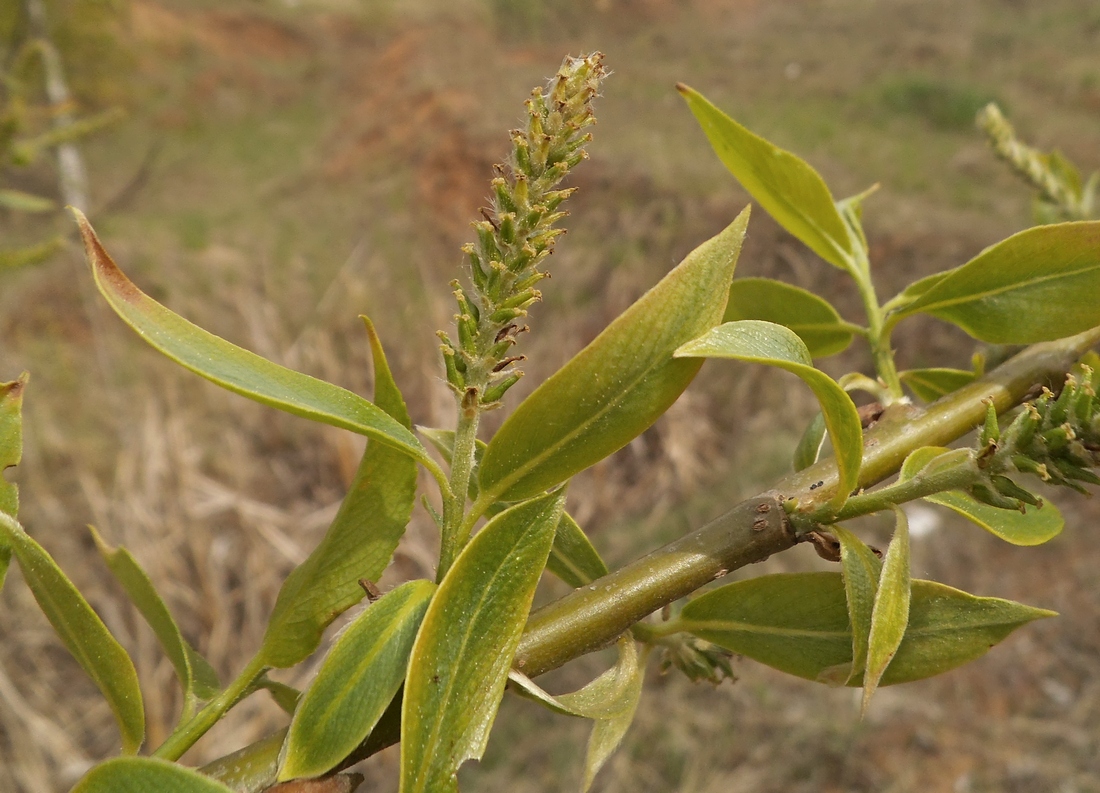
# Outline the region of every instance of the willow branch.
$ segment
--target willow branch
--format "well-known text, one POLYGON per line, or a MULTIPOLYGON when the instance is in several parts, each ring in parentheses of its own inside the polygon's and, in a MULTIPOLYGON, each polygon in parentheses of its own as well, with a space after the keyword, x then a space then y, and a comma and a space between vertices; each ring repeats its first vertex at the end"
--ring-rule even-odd
MULTIPOLYGON (((779 482, 773 489, 745 501, 707 525, 538 610, 531 615, 514 664, 531 678, 608 644, 641 619, 727 573, 794 546, 801 540, 787 518, 782 504, 793 497, 803 512, 829 500, 839 481, 833 460, 824 460, 779 482)), ((908 453, 922 446, 946 446, 976 428, 986 416, 986 400, 990 400, 1000 414, 1025 400, 1037 386, 1057 383, 1083 353, 1100 341, 1100 328, 1063 340, 1033 345, 984 377, 923 409, 899 403, 890 407, 866 437, 859 487, 871 487, 897 472, 908 453)), ((275 734, 201 769, 245 793, 256 793, 274 782, 278 741, 275 734)), ((398 741, 400 704, 397 698, 370 736, 345 762, 346 767, 398 741)))

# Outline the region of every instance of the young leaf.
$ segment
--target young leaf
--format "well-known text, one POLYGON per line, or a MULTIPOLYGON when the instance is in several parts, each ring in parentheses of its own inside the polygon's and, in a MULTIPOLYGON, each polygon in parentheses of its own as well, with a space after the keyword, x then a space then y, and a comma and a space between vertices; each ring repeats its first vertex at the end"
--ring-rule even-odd
POLYGON ((556 529, 554 542, 547 564, 547 569, 563 581, 573 587, 578 588, 606 575, 609 571, 605 563, 583 530, 568 513, 563 512, 556 529))
POLYGON ((28 586, 48 619, 70 652, 99 688, 114 713, 121 732, 123 753, 135 754, 144 737, 144 716, 141 693, 135 669, 129 655, 114 638, 92 608, 45 550, 23 530, 16 520, 0 512, 0 541, 12 549, 28 586))
POLYGON ((413 642, 435 588, 433 582, 420 580, 407 583, 390 592, 369 607, 340 634, 296 710, 289 729, 278 776, 279 781, 319 776, 335 768, 372 730, 403 682, 413 642))
POLYGON ((830 530, 840 542, 842 570, 852 636, 852 662, 847 681, 860 676, 866 668, 872 621, 872 616, 883 563, 866 544, 851 532, 838 525, 832 525, 830 530))
POLYGON ((996 344, 1027 344, 1066 337, 1100 325, 1100 303, 1093 298, 1100 288, 1100 221, 1039 226, 1018 233, 986 249, 964 266, 917 282, 888 304, 888 327, 914 313, 926 313, 957 325, 977 339, 996 344))
POLYGON ((855 273, 855 256, 849 232, 823 179, 809 164, 795 155, 776 146, 737 123, 694 90, 681 84, 676 87, 684 97, 719 158, 755 200, 783 227, 828 262, 841 269, 855 273))
POLYGON ((549 694, 518 670, 510 670, 509 678, 520 694, 541 704, 558 714, 594 719, 608 719, 619 715, 636 704, 633 691, 635 678, 639 669, 637 646, 628 634, 618 641, 619 657, 614 666, 576 692, 555 696, 549 694))
MULTIPOLYGON (((408 523, 415 501, 417 470, 415 462, 404 453, 370 439, 354 480, 327 534, 302 565, 295 569, 283 584, 266 631, 261 652, 267 665, 284 668, 297 664, 318 647, 324 630, 337 616, 360 601, 365 594, 358 580, 376 581, 388 565, 408 523)), ((364 317, 372 352, 375 375, 375 404, 404 429, 411 426, 409 415, 372 324, 364 317)))
POLYGON ((556 492, 516 505, 493 517, 465 547, 443 579, 425 615, 410 658, 402 708, 401 731, 401 793, 439 793, 457 790, 455 774, 464 760, 481 756, 507 680, 507 675, 529 611, 534 591, 551 549, 565 494, 556 492))
POLYGON ((1003 540, 1017 546, 1033 546, 1042 544, 1059 535, 1064 527, 1064 520, 1056 506, 1046 500, 1040 508, 1028 507, 1026 513, 1005 509, 1001 509, 979 502, 962 491, 948 491, 925 497, 924 500, 947 507, 1003 540))
POLYGON ((918 398, 925 402, 933 402, 945 395, 953 392, 972 382, 976 378, 975 372, 948 368, 928 368, 900 372, 899 377, 903 384, 907 385, 918 398))
POLYGON ((191 717, 198 700, 211 698, 220 688, 216 672, 184 639, 174 619, 145 572, 127 549, 110 547, 93 526, 89 527, 98 550, 113 575, 149 625, 175 670, 184 692, 184 705, 181 723, 191 717))
POLYGON ((234 793, 230 788, 217 781, 186 767, 160 759, 141 757, 128 757, 111 759, 92 768, 73 789, 71 793, 170 793, 234 793))
MULTIPOLYGON (((843 578, 835 572, 768 575, 716 588, 688 603, 680 614, 682 629, 713 643, 790 674, 814 681, 834 669, 852 663, 852 639, 843 578)), ((1000 599, 977 597, 935 582, 913 580, 908 627, 899 649, 879 682, 879 687, 913 681, 943 673, 981 656, 1017 628, 1036 619, 1055 615, 1051 612, 1000 599)), ((852 677, 849 686, 862 685, 862 676, 852 677)))
POLYGON ((820 456, 826 434, 826 427, 824 413, 818 412, 807 426, 802 435, 796 448, 793 458, 793 470, 798 471, 803 470, 816 462, 820 456))
POLYGON ((278 365, 228 342, 196 326, 162 306, 140 291, 117 266, 102 246, 86 218, 78 210, 74 211, 97 286, 115 312, 154 348, 186 368, 222 387, 266 405, 309 419, 362 434, 420 461, 433 464, 426 451, 409 429, 372 403, 345 389, 278 365))
POLYGON ((675 357, 717 357, 762 363, 784 369, 797 375, 810 387, 819 401, 837 461, 839 485, 829 504, 838 509, 857 485, 862 456, 862 426, 856 407, 846 392, 826 374, 814 368, 804 344, 790 329, 769 322, 746 320, 721 325, 676 350, 675 357))
POLYGON ((863 678, 862 712, 866 712, 867 706, 886 670, 900 647, 908 625, 911 599, 910 555, 908 525, 905 514, 900 507, 895 506, 896 528, 885 557, 872 613, 865 672, 863 678))
POLYGON ((845 321, 831 304, 814 294, 798 287, 771 278, 735 278, 732 284, 723 322, 743 320, 764 320, 788 327, 802 339, 813 359, 838 354, 849 346, 857 327, 845 321))
POLYGON ((865 257, 868 251, 868 244, 862 225, 863 203, 867 198, 879 189, 879 184, 876 183, 862 192, 836 202, 837 209, 846 224, 855 245, 859 246, 865 257))
POLYGON ((621 743, 633 720, 643 687, 645 667, 644 659, 629 679, 627 692, 628 706, 618 713, 595 722, 586 750, 584 778, 581 790, 587 793, 596 775, 621 743))
POLYGON ((672 360, 673 350, 720 322, 749 215, 747 207, 728 228, 699 247, 612 323, 598 337, 522 402, 491 440, 481 464, 479 477, 482 497, 508 501, 530 497, 556 485, 616 451, 651 425, 676 399, 697 373, 702 361, 672 360))
MULTIPOLYGON (((1026 512, 997 508, 977 501, 965 492, 955 490, 942 492, 929 496, 924 496, 924 500, 947 507, 967 519, 1005 541, 1018 546, 1033 546, 1043 544, 1062 532, 1064 521, 1058 509, 1048 501, 1039 508, 1028 508, 1026 512)), ((899 475, 899 482, 911 479, 934 459, 952 451, 941 447, 922 447, 912 452, 903 463, 899 475)))
POLYGON ((22 453, 22 396, 29 377, 25 372, 18 380, 6 383, 0 383, 0 512, 16 517, 18 513, 18 488, 5 478, 4 471, 19 464, 22 453))

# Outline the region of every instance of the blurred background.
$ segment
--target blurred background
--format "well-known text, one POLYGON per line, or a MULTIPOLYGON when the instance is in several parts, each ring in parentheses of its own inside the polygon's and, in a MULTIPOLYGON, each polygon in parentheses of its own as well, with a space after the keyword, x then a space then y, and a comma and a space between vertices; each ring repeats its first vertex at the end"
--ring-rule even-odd
MULTIPOLYGON (((1100 166, 1100 4, 1086 0, 468 0, 0 0, 1 111, 24 142, 49 133, 67 114, 87 127, 71 146, 86 172, 85 207, 112 255, 144 290, 200 325, 276 361, 369 395, 372 379, 360 312, 374 319, 416 423, 451 427, 453 403, 441 376, 435 330, 449 325, 463 244, 530 89, 554 73, 563 56, 603 50, 609 69, 588 162, 577 168, 567 228, 523 348, 528 376, 507 397, 513 406, 696 245, 725 226, 749 199, 715 157, 672 86, 685 81, 753 130, 809 159, 839 198, 880 183, 864 214, 883 299, 918 277, 956 265, 1031 222, 1029 190, 996 161, 972 123, 977 109, 995 99, 1031 143, 1058 148, 1088 171, 1100 166), (55 70, 23 45, 44 35, 58 56, 55 70), (63 94, 46 90, 56 71, 64 77, 63 94)), ((148 350, 98 299, 63 205, 79 186, 46 144, 7 150, 0 188, 22 191, 0 209, 0 381, 27 371, 25 460, 12 477, 21 486, 23 522, 65 568, 134 656, 146 693, 150 744, 162 741, 179 711, 172 669, 100 564, 85 524, 132 550, 158 584, 189 638, 228 680, 255 651, 280 582, 321 537, 357 464, 361 439, 260 407, 199 380, 148 350)), ((740 680, 715 688, 651 670, 635 726, 594 787, 600 791, 1021 791, 1100 791, 1100 559, 1094 502, 1059 492, 1068 527, 1043 548, 1016 549, 929 507, 914 547, 914 573, 985 595, 1012 597, 1062 614, 1022 630, 981 660, 937 679, 883 690, 861 723, 856 692, 789 678, 747 660, 734 662, 740 680)), ((572 484, 569 507, 614 567, 697 526, 781 476, 815 402, 794 377, 745 365, 709 364, 678 404, 648 432, 572 484)), ((91 763, 118 750, 110 710, 59 643, 14 569, 0 597, 0 790, 39 793, 67 790, 91 763)), ((578 786, 587 727, 509 697, 483 763, 462 770, 464 790, 534 792, 578 786)), ((737 274, 777 277, 823 294, 856 322, 860 304, 850 284, 756 210, 737 274)), ((968 365, 974 343, 954 330, 914 318, 895 335, 902 366, 968 365)), ((263 692, 244 702, 184 759, 201 764, 286 723, 263 692)), ((431 520, 419 509, 383 585, 432 573, 436 549, 431 520)), ((366 790, 396 791, 394 749, 365 763, 366 790)), ((752 574, 826 566, 799 548, 754 569, 752 574)), ((820 364, 833 375, 870 368, 866 352, 857 346, 820 364)), ((600 658, 581 660, 546 682, 561 691, 600 670, 600 658)), ((888 538, 888 527, 869 520, 860 526, 868 540, 888 538)), ((302 686, 316 662, 279 678, 302 686)), ((543 599, 565 591, 549 581, 543 599)))

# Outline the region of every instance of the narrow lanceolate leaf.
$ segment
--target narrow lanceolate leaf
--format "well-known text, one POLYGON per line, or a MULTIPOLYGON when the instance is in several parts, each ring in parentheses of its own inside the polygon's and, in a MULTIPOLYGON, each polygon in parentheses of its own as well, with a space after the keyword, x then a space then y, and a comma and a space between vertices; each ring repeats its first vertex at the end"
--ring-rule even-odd
POLYGON ((842 318, 833 306, 823 299, 804 289, 776 280, 755 277, 735 279, 731 285, 729 298, 723 320, 727 322, 743 320, 764 320, 788 327, 801 338, 813 358, 825 357, 841 352, 849 346, 858 328, 842 318))
MULTIPOLYGON (((977 501, 965 492, 954 490, 927 496, 923 499, 946 507, 1005 541, 1018 546, 1033 546, 1042 544, 1059 535, 1064 527, 1064 521, 1058 509, 1047 500, 1039 508, 1027 506, 1025 512, 994 507, 977 501)), ((899 476, 902 481, 912 478, 932 460, 950 451, 940 447, 923 447, 912 452, 903 464, 899 476)))
POLYGON ((181 721, 187 720, 192 714, 197 701, 210 698, 219 690, 220 686, 215 670, 184 639, 174 619, 146 573, 128 550, 109 546, 94 527, 89 527, 98 550, 113 575, 149 625, 174 668, 184 692, 184 708, 181 721))
POLYGON ((336 767, 370 733, 402 684, 415 637, 435 588, 433 582, 422 580, 404 584, 372 604, 341 633, 295 711, 288 733, 278 776, 279 781, 322 775, 336 767))
MULTIPOLYGON (((388 565, 408 523, 415 502, 417 463, 400 451, 370 439, 352 485, 326 535, 303 564, 294 570, 283 584, 266 631, 261 652, 266 664, 281 668, 296 665, 319 646, 324 629, 338 616, 366 596, 359 579, 376 581, 388 565)), ((394 381, 373 326, 367 322, 375 369, 375 403, 403 428, 412 426, 402 396, 394 381)))
POLYGON ((555 538, 547 564, 547 569, 563 581, 573 587, 578 588, 606 575, 609 571, 604 561, 582 529, 568 513, 563 512, 555 533, 555 538))
POLYGON ((42 547, 12 518, 0 512, 0 542, 11 547, 27 584, 39 605, 69 651, 100 689, 114 713, 121 732, 123 753, 136 753, 144 738, 144 716, 141 693, 135 669, 131 659, 76 588, 42 547))
POLYGON ((115 312, 153 347, 181 365, 220 386, 266 405, 306 418, 359 433, 399 450, 417 460, 428 460, 427 453, 409 429, 377 406, 347 390, 278 365, 228 342, 192 324, 142 293, 117 266, 102 246, 87 220, 78 210, 74 210, 97 286, 115 312))
POLYGON ((885 557, 872 612, 866 668, 863 678, 862 712, 866 711, 869 702, 902 642, 908 625, 911 599, 910 549, 907 518, 901 508, 895 506, 896 528, 885 557))
POLYGON ((720 322, 749 215, 747 207, 727 229, 703 244, 613 322, 598 337, 530 395, 505 422, 491 440, 480 467, 481 497, 508 501, 530 497, 556 485, 616 451, 649 427, 676 399, 700 369, 701 361, 673 360, 672 351, 720 322))
POLYGON ((695 91, 681 84, 677 86, 720 159, 748 192, 779 224, 828 262, 850 272, 856 271, 855 254, 849 232, 823 179, 808 163, 751 132, 728 116, 695 91))
POLYGON ((522 695, 539 703, 559 714, 594 719, 608 719, 619 715, 636 704, 633 692, 634 680, 639 668, 638 652, 634 640, 628 635, 621 638, 618 643, 619 656, 615 665, 578 691, 556 696, 549 694, 518 670, 512 670, 509 674, 510 681, 522 695))
POLYGON ((132 757, 108 760, 90 770, 70 793, 171 793, 234 793, 230 788, 215 780, 183 766, 160 759, 132 757))
MULTIPOLYGON (((720 587, 686 604, 680 618, 683 629, 701 638, 785 672, 811 680, 826 680, 833 671, 853 662, 852 636, 842 574, 825 572, 769 575, 720 587)), ((880 687, 935 676, 979 657, 1017 628, 1036 619, 1054 616, 1052 612, 997 598, 980 598, 935 582, 913 580, 908 627, 895 656, 878 683, 880 687)), ((862 685, 862 675, 847 681, 850 686, 862 685)))
POLYGON ((900 372, 899 376, 903 384, 909 387, 916 396, 923 401, 930 403, 965 386, 976 378, 975 372, 948 368, 928 368, 900 372))
POLYGON ((1100 325, 1100 302, 1094 299, 1100 287, 1100 220, 1041 226, 1022 231, 990 247, 962 267, 918 281, 887 305, 890 312, 886 323, 891 326, 902 318, 924 312, 957 325, 978 340, 1001 344, 1028 344, 1069 336, 1100 325))
POLYGON ((835 525, 829 528, 840 542, 842 570, 852 635, 852 666, 842 682, 847 682, 860 676, 866 668, 872 621, 872 614, 878 589, 882 563, 875 553, 854 534, 840 526, 835 525))
POLYGON ((428 609, 415 642, 405 685, 401 726, 401 793, 439 793, 457 790, 455 774, 464 760, 481 757, 507 681, 508 672, 526 620, 534 592, 550 551, 564 499, 563 493, 553 493, 516 505, 493 517, 462 551, 442 581, 428 609))
POLYGON ((586 751, 584 777, 581 791, 587 793, 596 775, 621 743, 633 720, 643 687, 645 667, 644 658, 628 682, 626 697, 628 701, 627 707, 617 714, 596 721, 589 739, 586 751))
POLYGON ((839 487, 830 502, 834 508, 839 508, 857 484, 862 457, 862 426, 856 407, 846 392, 826 374, 814 368, 805 344, 790 329, 769 322, 747 320, 723 324, 676 350, 676 357, 706 357, 727 358, 776 366, 798 375, 811 389, 819 401, 836 457, 839 477, 839 487))
POLYGON ((17 517, 19 504, 17 487, 5 479, 4 471, 19 464, 22 453, 22 397, 29 376, 25 373, 17 380, 0 384, 0 511, 13 517, 17 517))

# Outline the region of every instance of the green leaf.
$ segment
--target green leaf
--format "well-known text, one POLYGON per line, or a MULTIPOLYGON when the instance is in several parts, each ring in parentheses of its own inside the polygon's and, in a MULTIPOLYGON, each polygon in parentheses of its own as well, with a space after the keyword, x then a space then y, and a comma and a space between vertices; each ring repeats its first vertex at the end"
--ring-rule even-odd
MULTIPOLYGON (((924 500, 947 507, 972 522, 1005 541, 1017 546, 1033 546, 1043 544, 1060 534, 1064 526, 1064 521, 1058 509, 1047 500, 1041 508, 1028 507, 1026 512, 998 508, 979 502, 963 491, 953 490, 926 496, 924 500)), ((899 475, 899 482, 910 479, 928 465, 931 460, 952 451, 941 447, 923 447, 911 453, 904 462, 899 475)))
MULTIPOLYGON (((585 533, 571 516, 564 512, 556 530, 554 543, 547 564, 547 569, 572 587, 577 588, 605 575, 610 571, 585 533)), ((428 439, 450 465, 453 453, 454 432, 417 426, 417 430, 428 439)), ((469 486, 469 498, 476 501, 478 493, 477 479, 479 467, 486 445, 483 441, 475 440, 475 459, 469 486)), ((487 510, 487 514, 494 514, 508 507, 507 503, 496 502, 487 510)))
POLYGON ((883 563, 866 544, 851 532, 838 525, 832 525, 830 530, 840 542, 842 571, 852 636, 852 663, 845 682, 861 675, 866 668, 872 621, 872 615, 883 563))
POLYGON ((888 328, 904 317, 923 312, 955 324, 977 339, 995 344, 1027 344, 1056 339, 1082 332, 1100 324, 1100 302, 1094 299, 1100 288, 1100 221, 1090 221, 1041 226, 1022 231, 987 249, 962 267, 917 282, 888 304, 888 328))
POLYGON ((563 581, 573 587, 578 588, 608 574, 608 568, 598 552, 582 529, 568 513, 563 512, 556 529, 555 538, 547 564, 547 569, 563 581))
POLYGON ((269 679, 265 674, 256 681, 255 688, 268 691, 274 701, 286 714, 293 716, 302 697, 301 691, 289 685, 269 679))
MULTIPOLYGON (((360 601, 366 594, 358 582, 361 577, 375 582, 388 565, 408 523, 415 501, 417 470, 415 462, 400 451, 370 439, 350 489, 326 535, 306 560, 283 583, 265 634, 261 654, 267 665, 284 668, 297 664, 318 647, 324 630, 337 616, 360 601)), ((403 429, 411 425, 406 407, 392 375, 373 326, 364 318, 372 350, 375 372, 375 401, 403 429)))
POLYGON ((681 84, 677 86, 720 159, 748 192, 779 224, 828 262, 846 271, 856 272, 855 256, 848 230, 823 179, 808 163, 751 132, 728 116, 695 91, 681 84))
POLYGON ((131 757, 111 759, 92 768, 73 789, 71 793, 170 793, 234 793, 230 788, 211 778, 177 764, 154 758, 131 757))
POLYGON ((856 407, 846 392, 832 379, 812 366, 809 353, 802 341, 789 329, 770 322, 747 320, 723 324, 676 350, 675 357, 718 357, 761 363, 782 368, 799 376, 813 391, 821 407, 837 461, 839 485, 829 504, 838 509, 857 485, 862 456, 862 426, 856 407))
POLYGON ((0 189, 0 207, 15 211, 31 213, 40 213, 54 210, 57 206, 55 202, 49 199, 19 190, 9 189, 0 189))
POLYGON ((557 491, 512 507, 492 518, 465 547, 443 579, 427 611, 413 649, 406 680, 401 723, 401 793, 438 793, 457 790, 455 774, 464 760, 481 756, 507 680, 507 675, 529 611, 534 592, 551 548, 565 497, 557 491))
POLYGON ((595 776, 621 743, 633 720, 642 691, 644 680, 645 665, 643 659, 628 682, 629 686, 626 693, 629 702, 627 707, 617 714, 595 722, 586 750, 584 778, 582 788, 586 793, 590 788, 595 776))
POLYGON ((905 514, 900 507, 895 506, 896 528, 885 557, 872 613, 865 672, 863 678, 863 693, 861 709, 865 713, 869 702, 902 642, 908 625, 911 599, 910 552, 908 525, 905 514))
POLYGON ((490 441, 480 468, 481 498, 510 501, 533 496, 562 482, 625 445, 651 425, 672 404, 697 373, 702 361, 672 360, 673 350, 719 323, 749 216, 747 208, 728 228, 699 247, 604 330, 594 341, 539 387, 509 417, 490 441))
POLYGON ((113 575, 149 625, 174 668, 184 692, 184 705, 181 722, 188 720, 193 713, 197 700, 210 698, 219 691, 220 685, 215 670, 184 639, 177 624, 146 573, 127 549, 108 546, 93 525, 89 527, 98 551, 113 575))
POLYGON ((87 602, 46 551, 11 517, 0 512, 0 539, 12 549, 28 586, 42 610, 70 652, 99 688, 114 713, 121 732, 123 753, 135 754, 144 737, 144 716, 141 693, 135 669, 129 655, 115 639, 87 602))
POLYGON ((636 700, 633 689, 639 666, 636 644, 628 634, 618 640, 619 655, 615 665, 576 692, 555 696, 549 694, 518 670, 510 670, 509 678, 520 694, 559 714, 581 717, 595 720, 612 718, 635 706, 636 700))
POLYGON ((22 454, 22 397, 29 377, 27 373, 23 373, 18 380, 6 383, 0 383, 0 511, 16 518, 19 506, 18 487, 5 479, 4 471, 19 464, 22 454))
POLYGON ((196 326, 157 303, 139 290, 116 265, 104 249, 87 220, 78 210, 74 210, 97 286, 114 311, 154 348, 186 368, 222 387, 266 405, 312 420, 359 433, 423 462, 432 463, 426 451, 409 429, 379 407, 343 388, 285 368, 230 343, 196 326))
POLYGON ((432 582, 419 579, 398 587, 371 605, 340 634, 296 710, 289 729, 278 776, 279 781, 319 776, 335 768, 373 729, 402 684, 413 643, 429 602, 436 588, 432 582))
POLYGON ((793 458, 793 467, 795 471, 800 471, 814 464, 819 459, 826 435, 826 427, 824 413, 818 412, 807 426, 802 435, 796 448, 793 458))
MULTIPOLYGON (((719 587, 688 603, 680 614, 681 628, 701 638, 785 672, 814 681, 825 673, 853 662, 852 639, 844 583, 840 573, 824 572, 768 575, 719 587)), ((917 680, 942 673, 981 656, 1017 628, 1036 619, 1055 615, 1051 612, 1000 599, 977 597, 935 582, 913 580, 908 627, 901 644, 878 684, 884 686, 917 680)), ((849 679, 848 686, 862 685, 862 676, 849 679)))
POLYGON ((845 321, 831 304, 808 291, 783 282, 765 278, 740 278, 733 281, 723 321, 762 320, 785 326, 795 332, 802 339, 813 359, 838 354, 849 346, 857 327, 845 321))
POLYGON ((863 203, 867 198, 879 189, 879 185, 876 183, 859 194, 837 201, 836 206, 849 231, 855 245, 859 246, 863 253, 865 258, 868 251, 868 245, 862 225, 863 203))
POLYGON ((899 373, 900 380, 921 400, 930 403, 973 382, 976 376, 974 372, 949 368, 925 368, 927 369, 907 370, 899 373))

